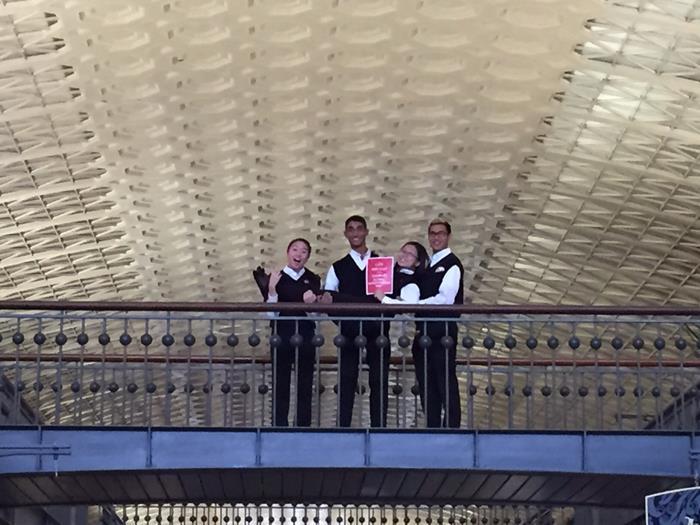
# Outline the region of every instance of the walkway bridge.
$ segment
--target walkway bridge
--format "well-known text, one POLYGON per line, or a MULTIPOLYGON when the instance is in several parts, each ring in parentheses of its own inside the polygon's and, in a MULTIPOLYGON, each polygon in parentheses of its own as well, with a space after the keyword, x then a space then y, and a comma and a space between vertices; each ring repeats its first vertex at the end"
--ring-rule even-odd
POLYGON ((305 305, 275 305, 275 314, 261 304, 70 303, 18 302, 1 304, 0 505, 9 508, 100 505, 125 509, 118 521, 138 519, 140 509, 180 504, 233 505, 374 506, 382 509, 439 508, 455 519, 500 515, 526 524, 555 508, 628 510, 627 519, 639 513, 646 494, 691 485, 698 471, 698 314, 691 309, 496 307, 450 307, 461 312, 459 340, 441 339, 444 348, 456 346, 462 415, 461 429, 425 429, 410 349, 414 325, 421 322, 422 307, 365 307, 362 319, 390 319, 384 343, 391 346, 387 428, 368 428, 367 371, 362 361, 352 428, 337 428, 337 315, 347 313, 342 305, 318 306, 312 427, 273 427, 271 339, 279 312, 302 315, 305 305))

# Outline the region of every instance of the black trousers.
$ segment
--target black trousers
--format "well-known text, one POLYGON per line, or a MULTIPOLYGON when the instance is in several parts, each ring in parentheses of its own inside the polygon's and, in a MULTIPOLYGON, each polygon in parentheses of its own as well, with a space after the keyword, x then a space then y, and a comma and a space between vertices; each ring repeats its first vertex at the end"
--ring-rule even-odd
POLYGON ((296 380, 296 417, 294 422, 295 426, 310 426, 312 417, 312 397, 314 368, 316 357, 315 349, 311 343, 312 333, 303 333, 303 342, 301 346, 297 347, 292 346, 289 341, 291 334, 280 332, 283 342, 278 348, 271 348, 273 375, 273 403, 272 414, 273 426, 289 427, 290 388, 292 377, 292 371, 294 365, 296 380))
POLYGON ((351 427, 355 394, 358 382, 361 350, 355 344, 355 338, 360 334, 367 338, 366 350, 367 362, 369 369, 370 407, 370 423, 372 427, 384 427, 386 422, 388 403, 388 378, 390 351, 390 346, 380 350, 375 341, 380 334, 388 335, 388 323, 370 322, 363 322, 361 326, 358 321, 340 321, 340 333, 346 338, 345 345, 340 348, 339 385, 339 402, 338 425, 342 427, 351 427))
POLYGON ((461 406, 456 373, 456 358, 457 324, 453 322, 426 322, 418 321, 416 335, 412 348, 417 380, 420 392, 421 405, 426 417, 426 426, 432 428, 444 427, 449 428, 459 428, 461 421, 461 406), (449 349, 442 347, 440 339, 446 335, 451 336, 456 343, 449 349), (426 350, 420 349, 419 340, 426 333, 431 339, 431 345, 426 350))

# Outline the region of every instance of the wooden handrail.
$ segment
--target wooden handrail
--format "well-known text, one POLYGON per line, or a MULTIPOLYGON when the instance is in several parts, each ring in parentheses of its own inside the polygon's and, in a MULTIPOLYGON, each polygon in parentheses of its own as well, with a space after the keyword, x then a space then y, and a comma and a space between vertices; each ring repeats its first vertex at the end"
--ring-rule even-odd
POLYGON ((594 316, 647 316, 700 317, 700 307, 676 306, 669 305, 655 306, 616 306, 528 304, 524 305, 493 305, 479 304, 457 305, 387 305, 368 303, 321 304, 289 303, 227 302, 169 302, 61 301, 39 300, 31 301, 5 300, 0 302, 0 311, 63 311, 68 312, 83 311, 144 312, 200 312, 223 313, 248 312, 279 312, 289 314, 312 312, 335 314, 375 315, 404 313, 457 315, 571 315, 594 316))
MULTIPOLYGON (((619 367, 624 368, 681 368, 700 368, 700 360, 690 360, 682 362, 674 359, 655 360, 647 359, 640 360, 626 359, 622 360, 602 359, 598 360, 590 359, 512 359, 500 358, 474 358, 470 359, 460 358, 456 360, 457 365, 505 367, 509 366, 522 367, 592 367, 597 366, 603 368, 619 367)), ((200 355, 191 357, 177 356, 149 355, 148 358, 139 355, 99 354, 64 354, 60 356, 53 354, 23 353, 17 356, 6 355, 0 358, 0 362, 8 363, 19 362, 48 363, 65 362, 102 363, 112 363, 161 364, 165 363, 176 364, 192 363, 197 364, 208 364, 210 360, 207 356, 200 355)), ((217 356, 211 358, 211 364, 228 365, 232 362, 230 357, 217 356)), ((321 356, 320 363, 326 365, 336 365, 337 359, 333 356, 321 356)), ((247 357, 233 357, 234 364, 248 364, 253 363, 253 358, 247 357)), ((270 356, 266 355, 264 357, 256 358, 254 362, 258 364, 271 364, 270 356)), ((389 364, 402 365, 402 359, 397 356, 392 356, 389 364)), ((413 357, 406 357, 406 364, 413 365, 413 357)))

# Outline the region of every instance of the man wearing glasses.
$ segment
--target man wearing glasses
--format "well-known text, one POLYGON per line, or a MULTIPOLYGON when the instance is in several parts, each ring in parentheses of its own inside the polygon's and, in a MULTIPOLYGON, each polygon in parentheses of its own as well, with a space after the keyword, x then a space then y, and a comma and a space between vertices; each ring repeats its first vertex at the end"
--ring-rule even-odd
MULTIPOLYGON (((433 427, 459 428, 461 420, 461 407, 456 372, 456 360, 457 322, 449 320, 440 321, 416 321, 416 335, 412 349, 422 405, 426 416, 426 426, 433 427), (424 337, 429 336, 429 343, 424 337)), ((454 255, 449 247, 452 226, 446 220, 436 219, 429 224, 428 233, 428 240, 433 253, 430 260, 430 266, 421 279, 419 304, 433 304, 438 305, 463 304, 463 267, 459 259, 454 255)), ((459 314, 439 312, 420 315, 427 318, 459 318, 459 314)))

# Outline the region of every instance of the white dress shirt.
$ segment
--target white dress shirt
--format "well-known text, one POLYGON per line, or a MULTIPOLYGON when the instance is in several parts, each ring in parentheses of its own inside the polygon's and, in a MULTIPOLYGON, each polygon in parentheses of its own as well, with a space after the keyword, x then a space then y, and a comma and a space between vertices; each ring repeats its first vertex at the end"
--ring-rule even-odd
MULTIPOLYGON (((339 280, 335 272, 333 265, 332 264, 327 273, 323 289, 329 291, 339 291, 339 280)), ((355 263, 360 270, 365 270, 367 263, 367 259, 370 257, 371 251, 369 247, 363 255, 353 249, 349 253, 355 263)))
MULTIPOLYGON (((438 294, 418 301, 418 304, 433 304, 437 305, 444 304, 454 304, 455 298, 459 290, 459 286, 461 277, 461 272, 458 266, 454 265, 445 272, 439 288, 438 294)), ((433 254, 430 263, 431 268, 438 264, 442 259, 452 252, 449 247, 433 254)))

